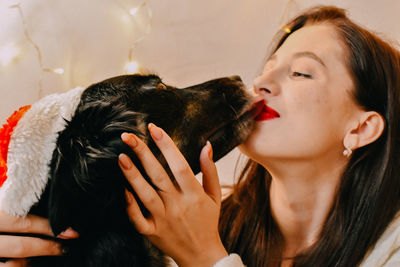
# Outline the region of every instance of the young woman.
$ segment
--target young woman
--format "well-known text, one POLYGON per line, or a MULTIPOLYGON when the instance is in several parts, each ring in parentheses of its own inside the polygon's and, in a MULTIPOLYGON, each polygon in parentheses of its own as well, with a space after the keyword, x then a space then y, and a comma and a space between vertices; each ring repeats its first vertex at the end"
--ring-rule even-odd
MULTIPOLYGON (((144 144, 132 134, 123 134, 122 138, 137 153, 150 177, 160 190, 156 191, 147 184, 128 157, 121 155, 119 160, 122 170, 142 201, 151 213, 150 218, 142 215, 134 198, 127 192, 128 212, 137 229, 182 266, 252 266, 400 266, 400 218, 398 214, 400 202, 400 130, 400 53, 387 43, 348 19, 343 10, 332 7, 317 7, 305 12, 289 23, 279 38, 277 44, 262 73, 254 82, 255 98, 264 100, 268 108, 258 116, 256 126, 250 137, 240 148, 250 159, 231 195, 221 203, 217 172, 213 162, 211 144, 205 147, 200 156, 203 178, 203 187, 198 183, 185 160, 165 133, 154 125, 148 126, 153 138, 166 158, 180 188, 174 187, 167 175, 144 144)), ((0 231, 19 231, 18 222, 5 225, 1 221, 10 217, 2 215, 0 221, 0 231)), ((9 256, 4 241, 0 240, 0 256, 9 256)), ((21 249, 18 255, 26 255, 27 250, 21 249)), ((41 232, 48 231, 46 225, 41 232)), ((40 221, 36 217, 32 222, 40 221)))

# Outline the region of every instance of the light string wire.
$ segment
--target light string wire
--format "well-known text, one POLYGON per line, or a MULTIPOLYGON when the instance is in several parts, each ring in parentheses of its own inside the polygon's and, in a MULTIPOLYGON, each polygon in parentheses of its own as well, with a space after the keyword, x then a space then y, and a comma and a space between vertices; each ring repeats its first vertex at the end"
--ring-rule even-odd
POLYGON ((147 8, 147 14, 149 18, 149 22, 146 27, 145 33, 134 41, 133 41, 132 45, 129 50, 128 56, 128 60, 129 60, 125 67, 125 72, 128 74, 134 73, 140 71, 140 69, 134 59, 133 55, 136 45, 145 39, 146 36, 150 33, 152 29, 153 19, 152 11, 148 6, 147 2, 143 2, 139 7, 133 8, 128 12, 133 16, 141 9, 147 8))
POLYGON ((43 88, 43 75, 45 71, 48 72, 52 72, 54 71, 48 68, 44 68, 41 51, 38 45, 33 40, 30 35, 24 14, 21 7, 20 3, 19 3, 9 6, 9 8, 14 8, 18 10, 19 14, 23 27, 24 34, 29 43, 33 46, 36 52, 39 64, 41 70, 38 83, 39 90, 38 91, 38 98, 42 98, 43 88))
POLYGON ((291 17, 290 18, 292 9, 298 9, 297 4, 295 0, 288 0, 285 7, 283 12, 279 21, 279 27, 281 27, 285 32, 290 33, 291 31, 291 29, 290 28, 286 26, 286 24, 291 17))
MULTIPOLYGON (((10 9, 17 9, 23 28, 24 35, 26 39, 33 47, 35 51, 41 71, 40 70, 38 85, 38 99, 42 98, 43 90, 43 84, 44 72, 59 74, 63 74, 65 69, 59 68, 55 68, 53 69, 45 67, 43 63, 42 53, 40 48, 38 44, 33 40, 29 32, 28 27, 28 23, 26 22, 26 18, 23 11, 21 7, 21 3, 19 2, 9 6, 10 9)), ((136 73, 139 69, 138 64, 134 60, 133 55, 136 44, 140 42, 151 32, 152 26, 152 12, 148 5, 146 1, 137 7, 130 9, 129 14, 135 19, 135 15, 140 9, 147 8, 147 14, 149 18, 150 23, 147 24, 144 34, 135 40, 129 50, 128 57, 128 62, 125 66, 125 73, 136 73)))

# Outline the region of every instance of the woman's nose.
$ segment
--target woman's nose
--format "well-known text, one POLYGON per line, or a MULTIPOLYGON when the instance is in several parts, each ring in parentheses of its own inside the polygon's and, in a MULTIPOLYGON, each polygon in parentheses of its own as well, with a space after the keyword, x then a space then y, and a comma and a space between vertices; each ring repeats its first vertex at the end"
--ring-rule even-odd
POLYGON ((262 74, 255 79, 253 83, 253 89, 256 94, 267 94, 273 96, 279 94, 279 86, 275 80, 272 73, 271 72, 267 72, 262 74))

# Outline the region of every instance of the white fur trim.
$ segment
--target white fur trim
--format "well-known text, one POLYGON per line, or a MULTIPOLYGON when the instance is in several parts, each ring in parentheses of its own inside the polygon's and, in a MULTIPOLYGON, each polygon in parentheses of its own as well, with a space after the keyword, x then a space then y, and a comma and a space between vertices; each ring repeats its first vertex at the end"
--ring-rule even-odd
POLYGON ((78 87, 64 93, 48 95, 34 104, 30 108, 19 121, 12 134, 8 150, 7 163, 7 178, 0 190, 0 210, 4 211, 12 215, 25 216, 33 205, 38 201, 47 183, 49 176, 50 163, 58 135, 65 127, 65 123, 64 119, 70 120, 78 105, 84 88, 78 87))

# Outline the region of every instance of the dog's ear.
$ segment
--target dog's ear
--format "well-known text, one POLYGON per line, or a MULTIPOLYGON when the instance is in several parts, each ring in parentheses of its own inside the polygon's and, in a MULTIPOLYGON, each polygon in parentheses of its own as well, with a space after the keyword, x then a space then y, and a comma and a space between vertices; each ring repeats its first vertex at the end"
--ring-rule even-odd
POLYGON ((127 145, 123 143, 120 137, 123 132, 130 132, 140 136, 145 130, 145 119, 142 114, 131 111, 125 106, 119 103, 94 102, 89 104, 80 106, 71 120, 67 124, 66 129, 59 134, 56 148, 53 154, 51 165, 51 175, 48 213, 51 226, 55 236, 70 226, 82 235, 87 232, 93 232, 110 224, 116 224, 120 221, 127 219, 122 217, 126 216, 124 190, 128 185, 118 165, 118 154, 125 153, 133 158, 137 158, 127 145))

